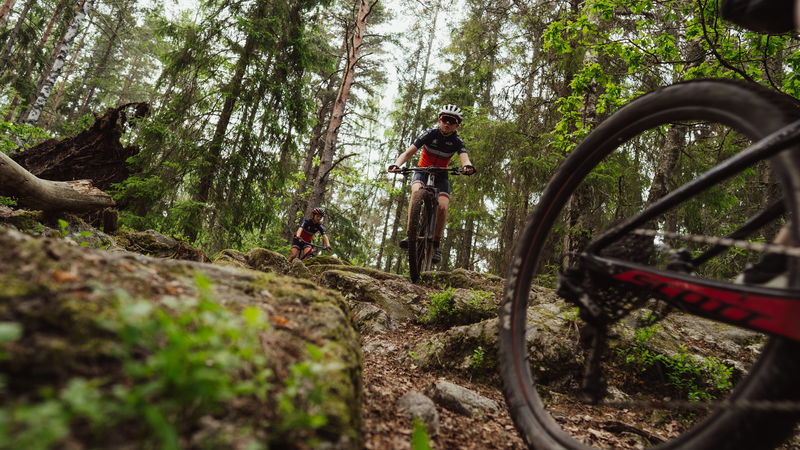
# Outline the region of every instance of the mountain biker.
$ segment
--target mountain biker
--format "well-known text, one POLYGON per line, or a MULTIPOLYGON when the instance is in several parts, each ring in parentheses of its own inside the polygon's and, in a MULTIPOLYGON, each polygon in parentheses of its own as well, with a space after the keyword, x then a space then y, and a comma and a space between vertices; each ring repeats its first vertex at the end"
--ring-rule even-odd
POLYGON ((293 237, 291 252, 288 262, 291 262, 302 252, 301 260, 313 251, 313 247, 310 245, 314 235, 318 233, 322 236, 323 242, 326 250, 331 250, 331 248, 328 237, 325 233, 325 229, 322 223, 325 212, 323 208, 314 208, 312 211, 312 218, 303 220, 297 230, 293 237))
MULTIPOLYGON (((756 32, 769 33, 784 33, 797 29, 800 22, 800 7, 797 0, 723 0, 720 9, 721 16, 725 19, 756 32)), ((766 253, 759 262, 748 266, 737 280, 749 284, 758 284, 769 287, 785 287, 788 283, 786 272, 788 262, 786 254, 766 253)), ((784 226, 772 241, 779 244, 796 246, 788 227, 784 226)))
MULTIPOLYGON (((471 175, 475 173, 475 169, 472 165, 468 156, 464 142, 457 133, 463 118, 462 110, 457 106, 450 103, 441 108, 438 114, 437 126, 424 132, 411 144, 409 148, 398 156, 395 162, 388 167, 389 173, 399 173, 403 164, 412 157, 417 150, 423 148, 418 164, 419 167, 447 167, 452 156, 457 153, 465 175, 471 175)), ((446 222, 450 196, 450 189, 449 180, 446 174, 436 176, 436 186, 439 190, 437 214, 437 225, 434 235, 434 253, 431 261, 435 264, 441 262, 441 253, 439 247, 446 222)), ((426 185, 429 174, 416 172, 413 177, 411 186, 412 202, 414 193, 426 185)), ((400 243, 401 248, 407 248, 408 244, 407 239, 403 239, 400 243)), ((410 213, 411 207, 409 205, 409 225, 411 220, 410 213)))

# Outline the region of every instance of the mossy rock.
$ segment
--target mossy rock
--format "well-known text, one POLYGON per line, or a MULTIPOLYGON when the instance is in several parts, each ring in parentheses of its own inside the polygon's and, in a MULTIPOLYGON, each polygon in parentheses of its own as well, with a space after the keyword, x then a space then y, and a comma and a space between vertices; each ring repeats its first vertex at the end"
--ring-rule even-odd
MULTIPOLYGON (((114 393, 140 386, 126 371, 124 361, 147 361, 152 349, 143 346, 125 360, 122 356, 121 335, 107 325, 123 317, 132 319, 142 312, 141 305, 150 305, 169 314, 181 305, 209 301, 231 314, 254 318, 248 308, 261 312, 271 325, 258 331, 256 343, 265 353, 268 368, 265 396, 242 392, 203 414, 189 413, 203 410, 203 401, 191 396, 174 396, 181 420, 170 420, 180 442, 194 442, 197 447, 210 446, 235 447, 232 442, 222 442, 226 430, 253 431, 251 438, 264 447, 293 447, 314 441, 327 448, 361 448, 361 352, 358 332, 353 328, 347 303, 341 295, 305 280, 269 273, 211 264, 148 257, 128 252, 109 252, 71 245, 61 240, 37 239, 12 230, 0 231, 0 324, 16 323, 22 334, 1 347, 7 357, 0 361, 0 373, 6 386, 4 406, 16 408, 59 404, 58 414, 74 414, 63 422, 65 432, 48 446, 113 448, 123 444, 137 448, 162 447, 158 435, 141 414, 127 416, 111 413, 105 415, 105 426, 89 426, 93 419, 69 408, 64 402, 74 394, 75 381, 98 395, 80 401, 116 402, 114 393), (326 423, 317 429, 301 425, 297 416, 287 417, 276 407, 289 377, 300 376, 298 393, 289 397, 294 413, 315 412, 325 417, 326 423), (131 301, 141 306, 123 315, 119 305, 131 301), (311 396, 311 388, 319 388, 319 397, 311 396), (200 276, 207 281, 205 288, 196 278, 200 276), (292 367, 305 367, 299 372, 292 367)), ((50 422, 19 424, 13 418, 9 429, 12 441, 27 430, 38 436, 35 426, 50 426, 50 422)), ((160 371, 147 377, 157 386, 167 382, 168 372, 160 371)), ((252 371, 232 373, 242 383, 257 382, 252 371)), ((191 349, 177 344, 170 351, 187 352, 191 349)), ((252 358, 257 355, 231 353, 229 357, 252 358)), ((164 333, 162 327, 152 325, 149 332, 164 333)), ((149 405, 156 407, 161 399, 147 399, 149 405)), ((202 320, 203 315, 188 315, 194 320, 202 320)))
POLYGON ((390 279, 403 280, 406 278, 396 274, 384 272, 380 270, 371 268, 350 265, 328 264, 316 264, 308 267, 311 273, 318 275, 329 270, 338 270, 363 274, 378 280, 386 280, 390 279))
POLYGON ((220 265, 234 267, 244 269, 252 269, 249 263, 247 255, 235 249, 226 249, 221 251, 214 257, 212 263, 220 265))
POLYGON ((340 292, 350 302, 359 302, 372 303, 387 313, 392 320, 401 321, 418 316, 423 309, 421 304, 424 290, 401 279, 391 278, 383 280, 378 280, 366 274, 342 270, 326 270, 318 278, 320 284, 340 292))
POLYGON ((448 272, 443 271, 425 272, 421 273, 421 283, 434 288, 441 289, 450 287, 454 288, 502 291, 503 287, 503 278, 490 274, 483 274, 459 268, 448 272))
POLYGON ((261 248, 253 248, 245 255, 250 268, 265 272, 273 272, 282 274, 286 274, 288 272, 290 264, 286 257, 276 252, 261 248))
MULTIPOLYGON (((568 383, 580 375, 582 360, 582 351, 578 344, 575 328, 569 318, 570 306, 563 302, 551 304, 535 305, 528 308, 526 341, 532 368, 537 374, 537 379, 558 383, 568 383)), ((416 346, 408 355, 418 365, 429 369, 462 371, 466 375, 479 375, 492 377, 497 365, 497 341, 498 319, 492 318, 473 324, 453 327, 416 346), (476 362, 479 354, 482 361, 476 362)))
POLYGON ((171 237, 166 236, 153 230, 142 231, 120 230, 114 235, 114 243, 123 249, 148 256, 203 262, 209 262, 209 259, 202 250, 193 247, 186 243, 171 237))
POLYGON ((305 265, 301 260, 295 258, 291 264, 286 274, 297 278, 308 279, 313 279, 313 274, 305 265))
POLYGON ((422 322, 444 326, 465 325, 479 322, 497 316, 500 296, 492 292, 475 289, 452 289, 431 295, 431 299, 438 295, 438 299, 429 301, 426 315, 421 318, 422 322))
POLYGON ((0 205, 0 224, 6 224, 15 228, 19 231, 30 234, 37 235, 41 234, 45 227, 42 223, 44 216, 41 211, 15 210, 6 206, 0 205))
POLYGON ((304 264, 309 267, 316 265, 353 265, 347 261, 336 258, 331 256, 325 255, 320 255, 318 256, 314 256, 305 260, 304 259, 304 264))

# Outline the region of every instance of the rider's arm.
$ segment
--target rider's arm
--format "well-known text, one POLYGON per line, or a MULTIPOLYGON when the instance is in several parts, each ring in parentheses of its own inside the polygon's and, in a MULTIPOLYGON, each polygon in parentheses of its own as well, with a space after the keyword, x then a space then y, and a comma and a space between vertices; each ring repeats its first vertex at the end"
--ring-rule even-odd
POLYGON ((328 236, 325 234, 323 234, 322 237, 324 245, 327 249, 329 249, 331 248, 328 236))
POLYGON ((471 162, 467 153, 465 152, 459 154, 460 162, 462 166, 462 167, 466 168, 466 166, 468 166, 472 168, 470 172, 465 172, 465 174, 469 175, 473 173, 475 169, 471 162))
POLYGON ((302 229, 303 231, 302 227, 298 227, 297 232, 296 230, 295 236, 297 239, 302 240, 301 237, 302 229))
POLYGON ((400 167, 416 152, 418 148, 412 144, 408 149, 399 155, 393 165, 400 167))

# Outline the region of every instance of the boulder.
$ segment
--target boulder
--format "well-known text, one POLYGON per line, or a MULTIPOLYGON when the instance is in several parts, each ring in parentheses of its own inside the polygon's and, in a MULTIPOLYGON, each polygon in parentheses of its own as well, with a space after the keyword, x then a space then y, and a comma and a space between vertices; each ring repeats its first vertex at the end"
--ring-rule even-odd
POLYGON ((397 403, 397 407, 403 411, 405 415, 412 419, 419 419, 426 427, 428 433, 432 436, 436 436, 439 431, 439 415, 434 403, 430 398, 417 391, 409 391, 400 398, 397 403))
POLYGON ((366 274, 340 270, 328 270, 319 275, 319 283, 325 286, 338 291, 350 302, 360 302, 373 304, 385 312, 391 320, 401 322, 418 316, 423 310, 421 303, 425 290, 404 280, 391 277, 382 280, 378 280, 366 274))
POLYGON ((214 264, 233 267, 243 269, 251 269, 246 255, 238 250, 232 249, 226 249, 219 252, 213 259, 214 264))
POLYGON ((285 274, 289 272, 290 264, 286 257, 276 252, 261 248, 253 248, 245 255, 250 268, 264 272, 272 272, 280 274, 285 274))
POLYGON ((438 404, 452 411, 466 416, 477 415, 485 415, 499 410, 499 405, 494 401, 463 387, 448 381, 440 380, 435 383, 426 390, 426 393, 438 404))

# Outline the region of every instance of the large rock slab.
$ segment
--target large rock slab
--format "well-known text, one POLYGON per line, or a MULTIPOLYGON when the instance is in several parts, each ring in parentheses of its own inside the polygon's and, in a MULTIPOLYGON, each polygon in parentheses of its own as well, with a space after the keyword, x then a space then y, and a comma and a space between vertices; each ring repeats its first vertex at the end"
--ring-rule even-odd
MULTIPOLYGON (((422 300, 425 294, 425 290, 402 279, 389 276, 382 279, 377 279, 365 273, 334 269, 322 272, 318 279, 320 284, 340 292, 351 304, 364 303, 373 304, 388 315, 387 323, 396 323, 419 317, 424 311, 422 300)), ((372 313, 368 318, 374 317, 372 313)))
POLYGON ((337 448, 359 448, 361 439, 361 357, 359 337, 351 323, 347 303, 339 294, 303 280, 273 274, 197 262, 155 258, 127 252, 111 252, 71 245, 60 239, 37 239, 9 229, 0 231, 0 325, 0 382, 5 408, 50 408, 52 421, 16 423, 8 430, 30 431, 37 426, 63 431, 51 445, 105 448, 121 446, 158 447, 166 445, 161 434, 152 431, 152 424, 164 403, 158 399, 168 395, 176 416, 164 421, 167 430, 174 429, 174 438, 197 447, 234 447, 252 442, 273 447, 293 446, 312 441, 337 448), (162 397, 118 402, 120 396, 163 391, 162 397), (257 351, 235 345, 252 330, 257 351), (131 367, 160 367, 152 372, 131 372, 131 367), (224 367, 237 368, 223 377, 217 376, 224 367), (215 396, 224 401, 213 407, 206 405, 215 396), (143 345, 151 335, 154 348, 143 345), (127 338, 132 348, 124 352, 127 338))

